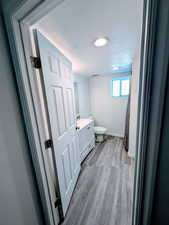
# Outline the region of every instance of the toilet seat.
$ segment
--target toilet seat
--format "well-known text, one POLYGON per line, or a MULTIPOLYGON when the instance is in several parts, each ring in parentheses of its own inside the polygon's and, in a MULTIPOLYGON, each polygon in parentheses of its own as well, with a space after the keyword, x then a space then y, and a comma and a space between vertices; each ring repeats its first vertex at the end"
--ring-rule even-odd
POLYGON ((94 130, 96 134, 104 134, 106 132, 106 128, 97 126, 93 128, 95 129, 94 130))

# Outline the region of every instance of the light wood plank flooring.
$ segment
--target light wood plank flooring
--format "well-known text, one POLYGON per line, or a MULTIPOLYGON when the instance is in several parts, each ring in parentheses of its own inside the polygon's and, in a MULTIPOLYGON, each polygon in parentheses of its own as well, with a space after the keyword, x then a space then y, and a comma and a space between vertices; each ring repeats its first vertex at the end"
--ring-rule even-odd
POLYGON ((133 160, 130 159, 125 151, 123 146, 122 139, 117 137, 112 137, 107 139, 103 144, 97 145, 95 149, 91 152, 85 160, 82 166, 82 170, 80 175, 65 219, 62 225, 131 225, 132 194, 133 190, 134 165, 133 160))

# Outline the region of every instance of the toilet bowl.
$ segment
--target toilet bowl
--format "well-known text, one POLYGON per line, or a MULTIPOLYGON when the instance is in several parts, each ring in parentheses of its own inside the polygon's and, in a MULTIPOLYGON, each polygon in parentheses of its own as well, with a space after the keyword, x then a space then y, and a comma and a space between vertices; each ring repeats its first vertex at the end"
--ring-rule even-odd
POLYGON ((96 138, 96 142, 103 142, 104 140, 104 136, 107 129, 103 127, 97 126, 95 127, 94 128, 96 138))

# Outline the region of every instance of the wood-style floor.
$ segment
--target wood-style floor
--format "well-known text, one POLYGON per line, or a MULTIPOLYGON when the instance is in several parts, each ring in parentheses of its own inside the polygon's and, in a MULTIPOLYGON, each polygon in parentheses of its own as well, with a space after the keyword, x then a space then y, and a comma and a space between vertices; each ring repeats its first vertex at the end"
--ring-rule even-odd
POLYGON ((133 189, 134 165, 133 160, 130 159, 125 151, 123 146, 122 139, 117 137, 113 137, 107 139, 103 144, 97 145, 95 149, 90 153, 84 162, 82 166, 82 170, 77 183, 66 217, 64 223, 61 225, 131 225, 132 196, 133 189))

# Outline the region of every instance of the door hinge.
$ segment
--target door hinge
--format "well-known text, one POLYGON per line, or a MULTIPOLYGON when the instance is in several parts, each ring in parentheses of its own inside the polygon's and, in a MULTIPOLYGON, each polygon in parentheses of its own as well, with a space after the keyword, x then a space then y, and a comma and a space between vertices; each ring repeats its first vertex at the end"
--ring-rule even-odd
POLYGON ((62 223, 64 220, 63 210, 62 207, 61 198, 57 198, 55 202, 54 203, 54 207, 57 208, 58 208, 59 218, 59 224, 63 224, 62 223))
POLYGON ((61 205, 61 199, 59 198, 58 197, 54 203, 55 208, 62 206, 61 205))
POLYGON ((45 149, 47 149, 53 147, 53 143, 52 139, 49 139, 45 141, 45 149))
POLYGON ((41 62, 40 57, 35 57, 31 56, 30 59, 31 59, 31 63, 33 67, 33 68, 40 69, 41 67, 41 62))

